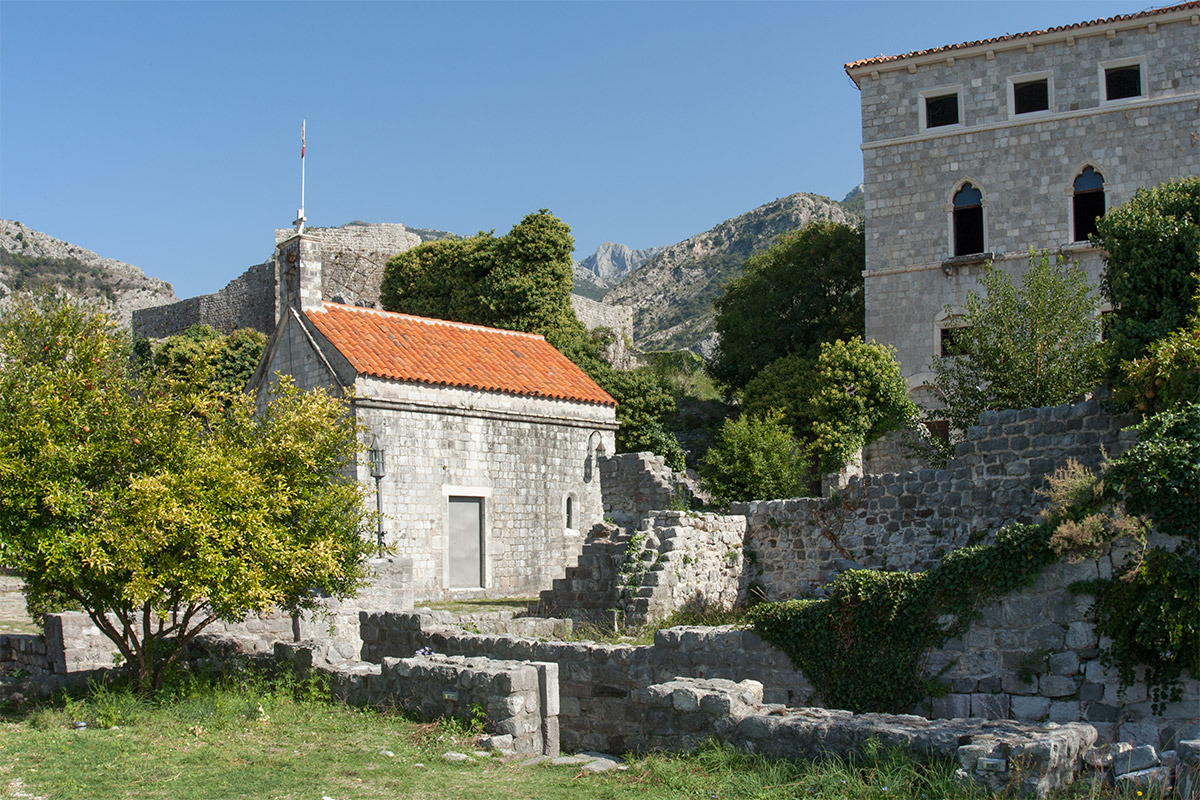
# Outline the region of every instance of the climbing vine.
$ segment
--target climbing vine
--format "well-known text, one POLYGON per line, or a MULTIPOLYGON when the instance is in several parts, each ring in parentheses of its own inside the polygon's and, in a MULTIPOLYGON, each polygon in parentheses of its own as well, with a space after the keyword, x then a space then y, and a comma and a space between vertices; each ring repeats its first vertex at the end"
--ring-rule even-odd
POLYGON ((853 570, 843 573, 830 585, 828 599, 796 600, 754 606, 748 613, 756 631, 767 641, 784 651, 811 681, 826 705, 856 711, 907 712, 937 688, 924 671, 927 653, 964 632, 984 603, 1031 584, 1042 570, 1058 558, 1049 544, 1051 529, 1045 525, 1017 525, 998 532, 994 544, 962 548, 949 553, 938 566, 924 573, 853 570))

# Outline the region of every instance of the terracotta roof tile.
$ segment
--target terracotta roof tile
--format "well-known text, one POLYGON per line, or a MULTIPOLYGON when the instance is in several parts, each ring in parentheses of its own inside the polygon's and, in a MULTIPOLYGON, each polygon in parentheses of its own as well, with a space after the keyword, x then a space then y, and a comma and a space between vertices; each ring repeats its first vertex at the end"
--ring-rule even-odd
POLYGON ((615 400, 541 336, 326 302, 318 309, 307 310, 304 315, 347 359, 358 373, 397 380, 616 406, 615 400))
POLYGON ((845 67, 847 72, 860 67, 897 61, 909 58, 928 55, 1020 39, 1049 33, 1053 33, 1099 25, 1132 20, 1188 9, 1200 10, 1200 0, 1153 9, 1137 13, 1075 23, 1051 28, 1008 35, 975 41, 971 41, 897 55, 888 56, 884 55, 847 63, 845 67))

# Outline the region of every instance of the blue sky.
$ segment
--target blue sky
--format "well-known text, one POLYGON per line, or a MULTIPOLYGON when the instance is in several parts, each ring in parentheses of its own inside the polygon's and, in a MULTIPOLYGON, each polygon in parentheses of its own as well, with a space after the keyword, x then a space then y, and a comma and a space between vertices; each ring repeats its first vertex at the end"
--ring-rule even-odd
POLYGON ((1020 2, 338 2, 0 2, 0 215, 170 280, 181 298, 214 291, 271 253, 274 228, 289 226, 299 205, 299 128, 307 119, 307 216, 311 225, 339 225, 357 219, 471 233, 491 229, 504 233, 525 214, 547 207, 572 226, 580 259, 605 240, 641 247, 671 244, 751 208, 800 190, 841 197, 861 180, 859 94, 843 71, 844 62, 1139 11, 1146 5, 1103 0, 1020 2))

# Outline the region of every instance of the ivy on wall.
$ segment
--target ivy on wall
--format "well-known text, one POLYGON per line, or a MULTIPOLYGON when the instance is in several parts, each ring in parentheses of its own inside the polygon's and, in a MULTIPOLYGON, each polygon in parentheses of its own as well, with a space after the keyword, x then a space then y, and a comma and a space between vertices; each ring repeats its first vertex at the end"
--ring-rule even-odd
POLYGON ((929 652, 964 632, 985 603, 1031 584, 1045 567, 1059 559, 1049 544, 1051 530, 1048 525, 1017 525, 998 532, 994 544, 961 548, 948 554, 939 565, 924 573, 853 570, 843 573, 829 586, 829 598, 755 605, 748 613, 756 633, 785 652, 813 685, 827 706, 861 712, 907 713, 925 696, 940 691, 923 669, 929 652))

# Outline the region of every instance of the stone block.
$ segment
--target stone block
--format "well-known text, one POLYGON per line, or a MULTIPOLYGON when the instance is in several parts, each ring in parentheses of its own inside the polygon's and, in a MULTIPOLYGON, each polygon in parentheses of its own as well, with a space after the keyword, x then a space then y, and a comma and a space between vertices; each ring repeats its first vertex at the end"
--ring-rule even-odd
POLYGON ((1124 797, 1143 796, 1148 795, 1165 796, 1171 787, 1171 768, 1163 766, 1159 766, 1117 775, 1114 782, 1117 794, 1124 797))
POLYGON ((1160 736, 1157 724, 1150 722, 1126 722, 1119 726, 1119 740, 1129 742, 1135 746, 1150 746, 1154 748, 1158 748, 1160 736))
POLYGON ((1050 706, 1048 717, 1051 722, 1061 723, 1078 721, 1081 717, 1080 704, 1077 700, 1052 700, 1050 706))
POLYGON ((1071 676, 1078 673, 1080 665, 1079 655, 1072 650, 1066 650, 1066 651, 1050 654, 1048 661, 1048 667, 1050 672, 1056 675, 1071 676))
POLYGON ((1126 751, 1120 753, 1115 756, 1111 765, 1114 774, 1119 776, 1127 773, 1140 771, 1159 765, 1159 759, 1156 747, 1148 745, 1137 745, 1126 751))
POLYGON ((1051 702, 1048 698, 1033 696, 1011 696, 1010 701, 1010 713, 1016 719, 1026 721, 1040 721, 1047 718, 1050 708, 1051 702))
POLYGON ((971 699, 971 711, 970 716, 988 719, 1006 719, 1009 715, 1010 697, 1004 694, 972 694, 971 699))
POLYGON ((933 698, 931 706, 931 717, 938 719, 949 719, 966 718, 971 716, 972 695, 962 694, 950 694, 933 698))
POLYGON ((1076 693, 1077 687, 1075 679, 1059 675, 1044 675, 1039 677, 1038 686, 1039 694, 1046 697, 1055 698, 1068 696, 1076 693))

